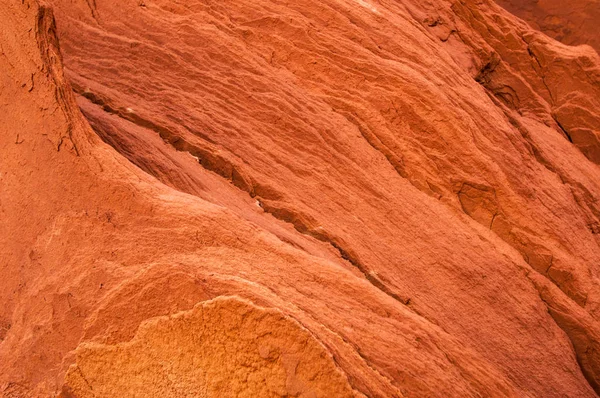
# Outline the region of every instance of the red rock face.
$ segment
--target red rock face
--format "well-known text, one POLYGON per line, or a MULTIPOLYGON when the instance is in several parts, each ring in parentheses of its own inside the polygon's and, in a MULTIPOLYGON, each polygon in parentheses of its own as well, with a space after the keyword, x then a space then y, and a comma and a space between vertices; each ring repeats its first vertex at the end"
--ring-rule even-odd
POLYGON ((398 397, 402 396, 595 397, 600 390, 600 57, 589 47, 568 47, 529 27, 491 1, 410 1, 336 0, 199 2, 193 5, 175 1, 53 0, 51 6, 0 0, 0 120, 0 215, 0 273, 0 391, 6 396, 345 396, 398 397))
POLYGON ((511 12, 529 22, 533 27, 562 42, 569 45, 575 45, 588 44, 600 52, 600 35, 597 28, 600 18, 600 2, 596 0, 578 0, 566 2, 558 0, 497 0, 497 2, 511 12))

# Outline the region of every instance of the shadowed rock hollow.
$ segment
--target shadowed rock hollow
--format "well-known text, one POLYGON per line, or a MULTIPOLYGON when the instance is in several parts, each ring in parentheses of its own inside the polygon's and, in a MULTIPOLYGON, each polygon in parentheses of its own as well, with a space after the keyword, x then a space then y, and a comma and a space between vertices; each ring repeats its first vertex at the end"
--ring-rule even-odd
POLYGON ((7 397, 173 396, 426 397, 595 397, 600 391, 600 57, 591 47, 560 44, 490 1, 338 0, 191 2, 168 0, 53 0, 48 2, 0 0, 0 276, 0 392, 7 397))

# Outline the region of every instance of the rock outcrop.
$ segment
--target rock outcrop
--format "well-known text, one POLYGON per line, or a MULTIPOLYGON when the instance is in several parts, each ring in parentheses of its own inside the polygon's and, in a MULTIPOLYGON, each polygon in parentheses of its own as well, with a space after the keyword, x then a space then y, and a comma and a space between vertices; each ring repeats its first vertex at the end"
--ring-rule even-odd
POLYGON ((570 47, 550 39, 489 0, 382 1, 368 0, 237 1, 188 3, 169 0, 55 0, 41 6, 36 0, 0 0, 0 259, 0 392, 5 396, 345 396, 398 397, 402 396, 595 397, 600 391, 600 56, 588 46, 570 47))

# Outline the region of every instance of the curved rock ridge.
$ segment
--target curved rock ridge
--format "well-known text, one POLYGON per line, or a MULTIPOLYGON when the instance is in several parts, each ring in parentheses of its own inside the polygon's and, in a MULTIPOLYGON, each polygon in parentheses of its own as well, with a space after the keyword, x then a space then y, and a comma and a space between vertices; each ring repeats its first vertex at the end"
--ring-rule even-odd
POLYGON ((132 394, 190 396, 318 396, 595 397, 600 390, 600 272, 599 58, 589 47, 566 47, 537 32, 490 1, 247 1, 184 3, 176 1, 52 1, 52 9, 33 0, 0 0, 0 148, 0 275, 0 392, 5 396, 107 396, 132 394))
POLYGON ((199 303, 193 309, 171 316, 144 321, 132 341, 115 345, 85 343, 76 349, 77 364, 70 366, 60 397, 86 397, 109 396, 133 397, 144 396, 178 397, 247 396, 277 397, 284 396, 307 397, 365 397, 353 390, 327 350, 302 326, 276 310, 268 310, 236 298, 219 297, 211 301, 199 303))

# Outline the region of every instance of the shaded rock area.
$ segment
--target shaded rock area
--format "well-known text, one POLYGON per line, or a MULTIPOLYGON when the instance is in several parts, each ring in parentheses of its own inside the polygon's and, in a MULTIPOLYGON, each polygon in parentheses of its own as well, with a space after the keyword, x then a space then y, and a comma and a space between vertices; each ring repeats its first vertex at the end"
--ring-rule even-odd
POLYGON ((600 35, 597 28, 600 17, 600 2, 596 0, 577 0, 566 2, 558 0, 497 0, 498 3, 517 16, 527 21, 536 29, 541 31, 557 40, 569 45, 577 45, 588 44, 600 52, 600 35))

